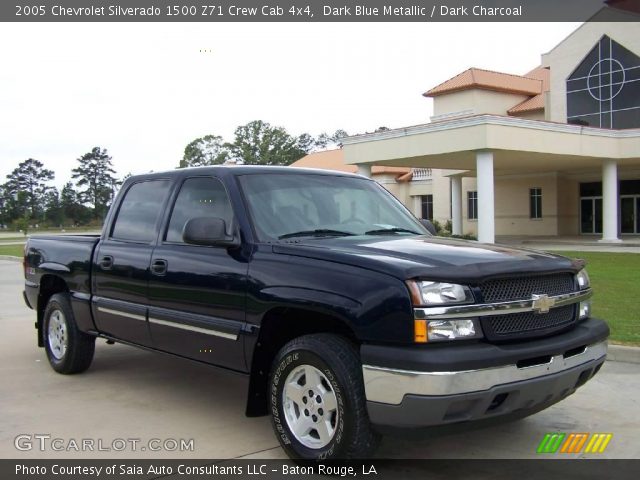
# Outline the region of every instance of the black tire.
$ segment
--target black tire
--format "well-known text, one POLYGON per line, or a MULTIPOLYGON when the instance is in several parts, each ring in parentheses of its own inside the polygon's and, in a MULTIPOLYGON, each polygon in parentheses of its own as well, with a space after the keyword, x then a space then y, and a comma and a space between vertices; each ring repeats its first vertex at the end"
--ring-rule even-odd
POLYGON ((345 338, 330 334, 314 334, 296 338, 285 345, 275 357, 269 379, 269 396, 272 424, 276 435, 282 447, 290 458, 302 460, 346 459, 363 459, 371 455, 379 444, 380 436, 373 429, 368 418, 362 374, 362 367, 357 350, 345 338), (313 368, 323 374, 315 377, 321 380, 321 385, 315 390, 328 398, 312 396, 304 393, 299 402, 285 400, 284 390, 288 384, 306 393, 313 389, 304 372, 307 367, 314 367, 308 371, 316 375, 313 368), (295 426, 301 420, 305 422, 301 429, 311 428, 307 434, 299 435, 293 432, 290 423, 295 426), (323 421, 324 440, 320 435, 320 430, 313 429, 323 421), (321 407, 330 403, 336 407, 324 412, 321 407), (320 445, 328 438, 332 439, 325 445, 320 445), (302 403, 311 410, 298 407, 302 403), (326 436, 327 430, 334 432, 326 436), (319 445, 308 445, 317 441, 319 445))
POLYGON ((78 329, 70 303, 68 293, 59 293, 53 295, 49 300, 45 309, 43 321, 42 335, 47 357, 52 368, 57 372, 63 374, 71 374, 83 372, 89 368, 93 359, 95 346, 95 337, 82 332, 78 329), (58 334, 49 335, 50 325, 58 334), (64 343, 64 348, 60 346, 64 343))

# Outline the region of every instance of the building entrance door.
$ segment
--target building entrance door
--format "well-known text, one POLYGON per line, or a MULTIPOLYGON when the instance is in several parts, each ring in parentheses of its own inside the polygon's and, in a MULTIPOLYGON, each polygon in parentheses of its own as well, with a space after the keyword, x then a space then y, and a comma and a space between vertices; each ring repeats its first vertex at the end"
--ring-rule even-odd
POLYGON ((627 195, 621 196, 620 203, 620 218, 621 234, 640 234, 640 195, 627 195))
POLYGON ((582 197, 581 200, 580 216, 581 222, 581 234, 602 234, 603 216, 603 210, 602 197, 582 197))

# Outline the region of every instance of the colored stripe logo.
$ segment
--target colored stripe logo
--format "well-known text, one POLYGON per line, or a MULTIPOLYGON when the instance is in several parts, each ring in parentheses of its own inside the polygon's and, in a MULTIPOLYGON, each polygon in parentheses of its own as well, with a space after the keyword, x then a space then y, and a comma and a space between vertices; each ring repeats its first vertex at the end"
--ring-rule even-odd
POLYGON ((559 432, 555 433, 549 433, 545 434, 536 451, 539 454, 553 454, 557 453, 570 454, 586 453, 599 454, 603 453, 614 435, 610 433, 572 433, 568 434, 559 432))

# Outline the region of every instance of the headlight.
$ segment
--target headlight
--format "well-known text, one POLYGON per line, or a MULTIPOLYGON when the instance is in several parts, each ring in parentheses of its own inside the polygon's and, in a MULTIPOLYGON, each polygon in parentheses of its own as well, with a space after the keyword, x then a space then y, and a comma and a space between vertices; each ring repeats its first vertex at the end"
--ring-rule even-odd
POLYGON ((471 319, 441 320, 429 320, 415 319, 415 332, 414 339, 416 343, 422 343, 440 341, 445 341, 476 338, 482 337, 481 331, 475 320, 471 319))
POLYGON ((586 289, 590 287, 590 280, 586 270, 584 269, 583 269, 577 273, 576 276, 576 280, 578 284, 580 290, 586 289))
POLYGON ((471 291, 469 287, 462 285, 442 282, 422 281, 409 281, 407 284, 411 292, 414 306, 422 305, 427 306, 431 306, 451 304, 462 304, 473 303, 474 299, 471 291))

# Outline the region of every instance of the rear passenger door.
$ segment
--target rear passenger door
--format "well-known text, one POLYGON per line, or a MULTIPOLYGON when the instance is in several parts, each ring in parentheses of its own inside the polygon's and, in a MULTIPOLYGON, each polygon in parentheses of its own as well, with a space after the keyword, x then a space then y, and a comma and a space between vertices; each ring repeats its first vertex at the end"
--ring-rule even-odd
POLYGON ((151 346, 151 340, 147 318, 147 294, 150 260, 168 197, 170 185, 169 180, 159 179, 138 182, 130 185, 121 200, 110 231, 105 234, 94 257, 93 274, 93 301, 92 306, 95 321, 99 331, 114 337, 145 346, 151 346))
POLYGON ((197 217, 216 217, 225 220, 229 234, 235 223, 233 211, 228 194, 223 184, 218 178, 210 176, 187 177, 180 186, 169 218, 159 242, 152 255, 149 288, 149 324, 155 348, 205 362, 238 370, 246 370, 241 336, 245 323, 245 298, 248 264, 239 249, 184 244, 182 235, 185 224, 189 219, 197 217))

